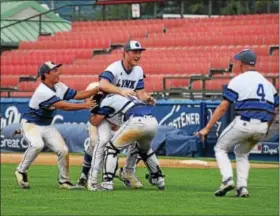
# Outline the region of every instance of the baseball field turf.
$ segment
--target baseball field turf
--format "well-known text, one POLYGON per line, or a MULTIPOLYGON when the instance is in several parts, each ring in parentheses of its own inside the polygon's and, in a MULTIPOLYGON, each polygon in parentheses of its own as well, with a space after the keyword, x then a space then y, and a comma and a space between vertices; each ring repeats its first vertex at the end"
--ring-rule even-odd
MULTIPOLYGON (((57 175, 58 171, 56 166, 33 165, 30 169, 29 178, 31 190, 23 190, 18 187, 14 174, 16 164, 1 164, 1 215, 234 215, 238 216, 279 215, 279 172, 278 168, 265 169, 251 169, 249 184, 250 198, 238 198, 234 197, 235 191, 230 192, 226 197, 215 197, 213 193, 220 183, 220 177, 218 169, 212 168, 205 169, 179 168, 162 168, 166 176, 166 191, 160 191, 149 185, 144 178, 146 171, 144 168, 137 168, 137 174, 144 184, 144 189, 134 190, 125 188, 118 180, 114 180, 116 184, 115 191, 109 192, 91 192, 87 190, 63 190, 58 188, 57 181, 57 175)), ((80 170, 80 166, 71 166, 70 171, 72 181, 76 183, 80 170)))

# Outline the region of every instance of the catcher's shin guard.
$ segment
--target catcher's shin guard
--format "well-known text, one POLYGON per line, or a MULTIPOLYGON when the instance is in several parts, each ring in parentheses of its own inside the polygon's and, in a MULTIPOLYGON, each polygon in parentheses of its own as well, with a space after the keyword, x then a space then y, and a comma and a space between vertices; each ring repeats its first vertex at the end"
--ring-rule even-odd
POLYGON ((110 141, 109 144, 107 144, 105 151, 104 165, 103 170, 103 182, 113 181, 113 179, 115 176, 116 171, 118 167, 118 156, 119 150, 113 146, 113 145, 110 141))
POLYGON ((158 189, 163 190, 165 189, 165 184, 164 177, 165 177, 162 173, 161 169, 160 169, 158 160, 154 152, 150 149, 147 153, 140 152, 139 154, 141 158, 146 166, 149 172, 149 174, 147 174, 146 173, 145 178, 148 179, 149 183, 158 187, 158 189))

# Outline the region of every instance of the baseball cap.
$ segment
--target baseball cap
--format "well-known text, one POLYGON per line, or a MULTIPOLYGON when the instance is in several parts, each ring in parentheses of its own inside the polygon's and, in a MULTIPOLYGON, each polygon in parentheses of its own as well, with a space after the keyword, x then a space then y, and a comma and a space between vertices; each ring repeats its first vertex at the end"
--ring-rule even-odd
POLYGON ((147 50, 141 46, 140 42, 133 40, 131 40, 127 42, 124 46, 124 50, 127 51, 131 51, 138 50, 142 51, 147 50))
POLYGON ((39 77, 40 76, 46 73, 47 73, 56 68, 60 68, 59 67, 63 65, 61 64, 56 64, 53 62, 49 61, 44 63, 40 66, 38 73, 39 77))
POLYGON ((257 60, 256 54, 253 51, 249 49, 245 49, 243 50, 234 56, 235 61, 236 60, 240 60, 243 63, 249 65, 255 65, 257 60))

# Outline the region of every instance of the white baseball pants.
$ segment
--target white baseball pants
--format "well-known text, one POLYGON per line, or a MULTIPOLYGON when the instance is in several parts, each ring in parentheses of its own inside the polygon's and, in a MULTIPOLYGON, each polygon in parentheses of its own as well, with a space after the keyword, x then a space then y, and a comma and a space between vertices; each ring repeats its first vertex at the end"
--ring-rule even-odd
POLYGON ((89 177, 92 183, 97 183, 98 179, 98 174, 101 170, 104 157, 104 152, 106 145, 110 140, 112 136, 111 128, 111 124, 107 121, 103 120, 99 126, 95 130, 96 127, 90 124, 90 130, 89 128, 90 137, 91 141, 94 140, 93 142, 95 142, 92 154, 92 158, 91 167, 89 174, 89 177))
POLYGON ((248 156, 251 150, 265 135, 267 131, 268 127, 268 123, 255 119, 251 119, 250 121, 245 121, 240 119, 240 116, 237 116, 231 123, 228 127, 224 129, 217 142, 216 146, 214 147, 215 153, 216 158, 219 169, 222 176, 222 181, 226 181, 229 177, 233 177, 233 173, 231 163, 227 154, 231 150, 234 148, 234 152, 236 157, 237 187, 238 188, 242 186, 247 187, 247 183, 249 172, 249 163, 248 156))
POLYGON ((139 149, 143 151, 144 152, 148 152, 151 146, 151 142, 153 139, 157 130, 158 124, 157 120, 154 117, 150 116, 146 116, 142 117, 133 117, 126 121, 114 135, 111 141, 114 147, 118 149, 118 150, 122 150, 135 142, 133 141, 137 141, 139 149))
POLYGON ((22 124, 22 129, 23 135, 26 140, 29 144, 29 145, 25 153, 21 162, 17 168, 18 171, 23 173, 27 172, 28 169, 37 156, 41 151, 45 145, 51 150, 56 153, 58 157, 59 179, 61 183, 69 181, 69 157, 68 148, 65 143, 63 138, 54 125, 43 126, 39 126, 35 124, 26 122, 23 119, 22 124))
POLYGON ((157 130, 158 124, 157 120, 151 116, 145 116, 141 117, 132 117, 126 121, 114 135, 110 142, 106 145, 105 154, 105 158, 103 170, 103 184, 105 181, 107 185, 111 185, 111 188, 113 184, 113 180, 117 168, 118 160, 118 153, 122 150, 130 146, 136 141, 138 142, 138 147, 141 152, 148 152, 151 147, 151 142, 154 137, 157 130))

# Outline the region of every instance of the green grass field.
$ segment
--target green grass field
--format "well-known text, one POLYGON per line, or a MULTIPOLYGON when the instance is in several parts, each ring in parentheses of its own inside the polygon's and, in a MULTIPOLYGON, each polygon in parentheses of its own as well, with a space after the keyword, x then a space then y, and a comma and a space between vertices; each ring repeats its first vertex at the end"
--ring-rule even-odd
MULTIPOLYGON (((23 190, 18 187, 14 174, 16 165, 11 165, 1 164, 1 215, 238 215, 242 216, 273 215, 279 215, 279 188, 278 169, 251 169, 249 184, 250 198, 234 198, 235 191, 230 192, 226 197, 215 197, 213 193, 220 183, 220 177, 218 169, 186 169, 164 168, 163 170, 166 175, 166 183, 167 187, 165 191, 159 191, 154 187, 150 186, 144 178, 146 171, 142 168, 138 168, 137 174, 144 184, 144 188, 140 190, 133 190, 125 188, 117 179, 116 181, 115 191, 109 192, 92 192, 85 190, 62 190, 58 188, 57 181, 57 173, 58 171, 56 166, 32 166, 29 173, 30 190, 23 190)), ((74 183, 80 174, 80 166, 71 166, 71 177, 74 183)))

